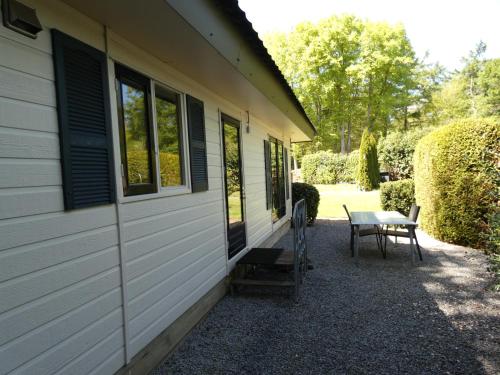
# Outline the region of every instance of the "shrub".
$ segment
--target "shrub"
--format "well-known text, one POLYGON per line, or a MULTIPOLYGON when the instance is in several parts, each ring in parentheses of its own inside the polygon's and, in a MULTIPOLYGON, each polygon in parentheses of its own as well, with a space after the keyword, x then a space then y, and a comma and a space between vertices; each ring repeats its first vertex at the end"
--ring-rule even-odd
POLYGON ((308 225, 312 225, 314 222, 317 216, 320 197, 318 190, 313 186, 309 184, 305 183, 297 183, 292 183, 292 205, 294 206, 296 202, 302 199, 305 199, 307 208, 307 221, 308 225))
POLYGON ((396 132, 388 134, 386 137, 380 139, 378 143, 378 157, 383 170, 387 171, 389 173, 391 180, 398 180, 410 178, 413 178, 413 156, 416 145, 420 139, 431 131, 431 128, 420 128, 404 132, 396 132))
POLYGON ((411 179, 405 179, 403 180, 382 183, 380 187, 380 197, 383 210, 398 211, 404 215, 408 216, 412 205, 415 201, 415 190, 414 181, 411 179))
POLYGON ((358 152, 356 151, 348 155, 335 154, 330 151, 321 151, 316 153, 305 155, 302 160, 301 174, 306 183, 315 184, 334 184, 343 182, 348 183, 355 183, 355 174, 358 158, 358 152))
POLYGON ((494 211, 498 199, 499 173, 498 166, 500 150, 500 125, 498 119, 483 119, 477 118, 460 120, 436 130, 421 139, 416 148, 414 158, 416 199, 421 208, 421 222, 423 229, 438 239, 453 243, 471 246, 481 246, 484 233, 491 230, 489 218, 494 211))
POLYGON ((357 178, 356 180, 358 185, 361 190, 369 191, 378 188, 380 183, 380 174, 377 155, 377 145, 374 135, 367 129, 365 129, 362 136, 359 152, 359 160, 357 172, 357 178))

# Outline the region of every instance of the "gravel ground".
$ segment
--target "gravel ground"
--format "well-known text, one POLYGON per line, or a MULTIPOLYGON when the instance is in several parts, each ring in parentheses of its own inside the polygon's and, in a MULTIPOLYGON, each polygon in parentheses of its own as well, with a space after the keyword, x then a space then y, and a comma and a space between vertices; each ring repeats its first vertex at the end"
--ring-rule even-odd
MULTIPOLYGON (((436 241, 421 232, 417 232, 425 260, 412 265, 407 239, 399 239, 398 244, 388 243, 388 256, 385 261, 376 247, 375 238, 363 237, 360 243, 360 267, 355 266, 348 247, 349 227, 345 220, 320 220, 307 232, 309 255, 316 268, 308 272, 297 304, 279 289, 245 290, 233 296, 227 295, 193 331, 169 358, 153 374, 417 374, 500 374, 500 294, 484 291, 491 279, 486 270, 486 259, 481 252, 436 241)), ((291 242, 290 232, 276 246, 289 246, 291 242)))

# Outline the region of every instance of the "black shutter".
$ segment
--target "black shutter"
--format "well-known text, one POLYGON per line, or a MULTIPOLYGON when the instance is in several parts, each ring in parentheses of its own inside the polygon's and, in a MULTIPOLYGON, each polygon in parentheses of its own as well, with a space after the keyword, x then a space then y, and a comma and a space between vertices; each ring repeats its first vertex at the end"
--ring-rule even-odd
POLYGON ((266 206, 267 210, 272 209, 272 187, 271 164, 271 155, 270 142, 264 139, 264 146, 265 168, 265 172, 266 194, 266 206))
POLYGON ((289 174, 288 161, 289 163, 288 156, 288 151, 285 147, 284 149, 284 162, 285 180, 285 184, 286 198, 287 200, 290 198, 289 193, 289 174))
POLYGON ((207 167, 206 144, 205 127, 204 112, 204 106, 202 101, 188 95, 186 96, 187 108, 187 113, 189 136, 190 162, 192 192, 199 192, 208 190, 208 178, 207 167))
POLYGON ((53 53, 58 113, 65 210, 114 203, 115 194, 111 127, 110 124, 109 93, 106 57, 104 53, 56 30, 52 30, 53 53))

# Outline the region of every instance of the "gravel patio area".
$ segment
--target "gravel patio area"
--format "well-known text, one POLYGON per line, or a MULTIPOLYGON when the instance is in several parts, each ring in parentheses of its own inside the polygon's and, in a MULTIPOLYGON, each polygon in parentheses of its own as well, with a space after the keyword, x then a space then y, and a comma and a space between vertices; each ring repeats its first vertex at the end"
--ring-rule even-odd
MULTIPOLYGON (((385 261, 376 247, 375 238, 362 238, 360 244, 360 267, 356 267, 350 255, 348 222, 340 220, 319 220, 307 232, 309 256, 316 268, 308 272, 298 303, 294 303, 285 292, 275 289, 260 291, 247 289, 233 296, 227 295, 192 332, 169 358, 151 374, 400 374, 500 374, 500 294, 484 290, 491 279, 486 270, 486 257, 479 251, 441 243, 417 231, 424 259, 412 266, 408 240, 398 239, 399 244, 388 243, 388 256, 385 261)), ((276 246, 291 246, 290 232, 276 246)))

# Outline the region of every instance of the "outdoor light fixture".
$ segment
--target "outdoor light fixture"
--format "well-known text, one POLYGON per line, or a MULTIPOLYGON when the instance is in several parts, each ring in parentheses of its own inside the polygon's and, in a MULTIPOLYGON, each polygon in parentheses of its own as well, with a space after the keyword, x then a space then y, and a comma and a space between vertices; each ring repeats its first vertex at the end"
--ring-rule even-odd
POLYGON ((35 10, 15 0, 2 0, 2 6, 3 22, 4 26, 28 37, 36 39, 37 35, 42 29, 42 27, 39 21, 35 10))

